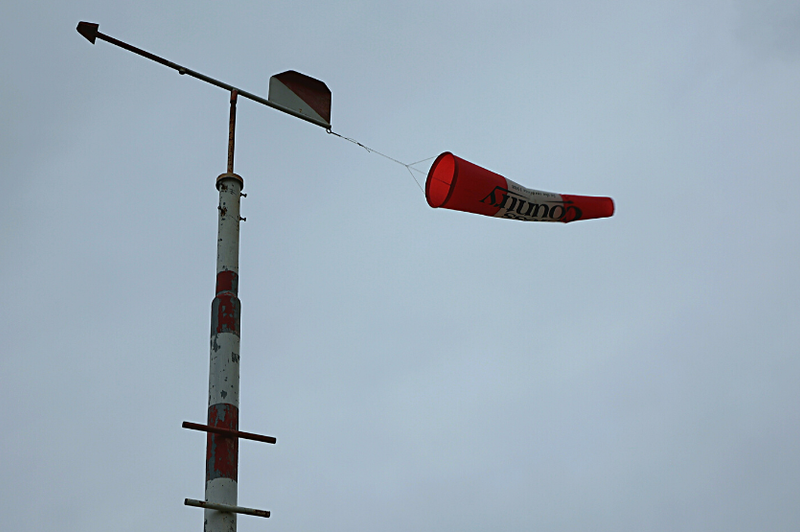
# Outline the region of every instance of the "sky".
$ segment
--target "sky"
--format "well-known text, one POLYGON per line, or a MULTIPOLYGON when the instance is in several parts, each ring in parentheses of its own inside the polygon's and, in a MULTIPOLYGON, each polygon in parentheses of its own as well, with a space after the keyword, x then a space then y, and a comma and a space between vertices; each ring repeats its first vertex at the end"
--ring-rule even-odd
POLYGON ((269 76, 292 69, 323 80, 332 91, 332 130, 407 164, 450 152, 530 188, 560 193, 611 196, 617 208, 613 218, 567 224, 523 223, 428 207, 421 189, 429 161, 416 173, 296 118, 244 99, 238 105, 235 170, 245 179, 239 290, 242 306, 240 429, 278 437, 275 446, 246 441, 240 444, 239 505, 272 511, 269 520, 240 516, 240 532, 433 531, 736 531, 800 529, 800 280, 797 275, 800 185, 800 3, 780 0, 460 2, 172 1, 43 1, 0 4, 1 170, 6 200, 0 214, 0 265, 3 282, 0 434, 3 529, 18 531, 201 530, 204 512, 183 505, 183 498, 203 499, 205 436, 181 428, 182 421, 206 421, 210 308, 214 296, 218 177, 226 168, 228 93, 103 42, 92 46, 74 30, 80 20, 98 23, 102 32, 266 98, 269 76))

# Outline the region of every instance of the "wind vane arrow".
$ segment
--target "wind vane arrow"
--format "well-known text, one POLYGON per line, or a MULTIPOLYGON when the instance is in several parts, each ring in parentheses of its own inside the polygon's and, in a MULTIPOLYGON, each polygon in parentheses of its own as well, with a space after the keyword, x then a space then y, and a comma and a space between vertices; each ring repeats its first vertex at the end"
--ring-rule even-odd
POLYGON ((84 21, 78 23, 77 30, 78 32, 93 44, 95 44, 95 40, 99 32, 98 33, 99 24, 94 23, 82 22, 84 21))
POLYGON ((93 44, 100 39, 173 69, 182 75, 187 75, 229 91, 237 91, 238 95, 302 119, 330 130, 331 126, 330 120, 331 92, 323 82, 297 72, 289 71, 273 76, 270 80, 269 98, 266 99, 177 64, 151 53, 99 32, 99 24, 81 21, 76 28, 80 34, 93 44))

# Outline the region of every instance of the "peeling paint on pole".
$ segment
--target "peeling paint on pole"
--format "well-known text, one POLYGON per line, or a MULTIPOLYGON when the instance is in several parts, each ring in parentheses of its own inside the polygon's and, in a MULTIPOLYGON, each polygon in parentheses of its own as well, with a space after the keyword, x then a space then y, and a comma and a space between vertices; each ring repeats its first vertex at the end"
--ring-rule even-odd
MULTIPOLYGON (((206 477, 206 482, 219 478, 228 478, 238 482, 238 438, 214 434, 209 432, 207 438, 206 477)), ((208 421, 209 426, 234 430, 238 430, 238 409, 228 404, 217 404, 209 408, 208 421)))

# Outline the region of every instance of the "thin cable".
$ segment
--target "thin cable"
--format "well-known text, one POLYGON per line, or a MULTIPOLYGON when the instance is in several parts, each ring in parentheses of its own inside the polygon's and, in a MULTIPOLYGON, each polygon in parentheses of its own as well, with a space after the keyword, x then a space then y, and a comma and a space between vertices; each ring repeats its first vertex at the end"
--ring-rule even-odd
POLYGON ((335 132, 330 128, 326 129, 327 133, 336 136, 352 143, 366 150, 367 152, 376 154, 400 165, 405 167, 409 172, 412 178, 424 195, 424 190, 414 174, 413 174, 412 170, 425 175, 426 172, 420 170, 412 167, 412 166, 433 158, 424 159, 411 164, 407 164, 371 148, 354 139, 342 135, 335 132))
POLYGON ((414 166, 423 162, 425 162, 435 158, 437 156, 433 156, 410 164, 409 166, 414 166))

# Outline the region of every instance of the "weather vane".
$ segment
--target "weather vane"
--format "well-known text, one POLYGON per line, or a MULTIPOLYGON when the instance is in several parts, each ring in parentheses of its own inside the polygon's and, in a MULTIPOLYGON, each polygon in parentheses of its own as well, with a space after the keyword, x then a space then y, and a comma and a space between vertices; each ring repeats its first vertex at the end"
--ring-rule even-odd
POLYGON ((268 100, 187 68, 99 32, 99 24, 80 22, 76 30, 93 44, 100 39, 190 76, 230 91, 230 108, 227 171, 216 178, 216 186, 219 192, 216 291, 212 304, 210 346, 209 390, 207 424, 184 422, 182 427, 207 432, 205 500, 185 499, 185 505, 205 508, 204 531, 209 532, 234 532, 236 528, 236 513, 269 518, 271 512, 238 506, 238 439, 247 439, 274 444, 277 438, 239 431, 240 301, 238 297, 239 241, 240 203, 244 181, 234 170, 235 123, 237 98, 241 96, 329 129, 331 93, 323 82, 293 71, 284 72, 270 78, 268 100))
MULTIPOLYGON (((210 346, 209 392, 207 424, 184 422, 182 427, 207 433, 205 500, 185 499, 185 505, 205 508, 204 532, 236 532, 236 514, 269 517, 271 512, 238 506, 238 439, 247 439, 274 444, 274 437, 239 431, 240 301, 238 297, 239 234, 240 206, 244 181, 234 170, 235 125, 237 98, 241 96, 325 128, 327 132, 349 141, 412 170, 415 164, 405 164, 331 130, 331 92, 323 82, 294 71, 287 71, 270 77, 268 99, 261 97, 172 62, 100 32, 98 23, 80 22, 76 30, 93 44, 100 39, 187 75, 229 91, 230 105, 227 170, 215 180, 219 194, 216 290, 212 304, 210 346)), ((429 206, 516 220, 563 222, 608 217, 615 211, 612 198, 555 194, 530 189, 445 151, 438 156, 428 172, 424 192, 429 206)))

